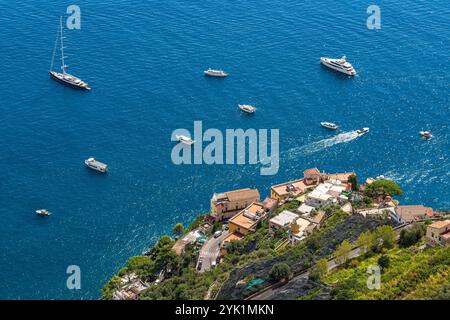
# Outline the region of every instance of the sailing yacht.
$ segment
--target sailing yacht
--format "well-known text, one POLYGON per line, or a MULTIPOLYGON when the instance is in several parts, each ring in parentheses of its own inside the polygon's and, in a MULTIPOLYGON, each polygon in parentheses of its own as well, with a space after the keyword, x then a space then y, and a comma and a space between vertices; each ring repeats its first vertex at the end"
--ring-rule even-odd
POLYGON ((64 40, 63 31, 63 26, 62 17, 60 17, 60 30, 58 31, 54 49, 53 51, 52 60, 49 72, 52 78, 59 82, 71 87, 86 90, 91 90, 87 83, 83 81, 77 77, 70 74, 66 72, 67 65, 65 65, 64 47, 63 38, 64 40), (53 68, 54 61, 56 50, 58 44, 58 40, 60 40, 61 60, 61 68, 62 72, 57 72, 52 70, 53 68))

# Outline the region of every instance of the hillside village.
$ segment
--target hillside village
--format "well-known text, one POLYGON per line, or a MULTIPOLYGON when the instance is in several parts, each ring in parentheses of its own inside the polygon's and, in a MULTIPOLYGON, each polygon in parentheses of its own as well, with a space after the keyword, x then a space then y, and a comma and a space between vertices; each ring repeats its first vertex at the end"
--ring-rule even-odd
MULTIPOLYGON (((188 299, 192 298, 215 299, 244 298, 255 294, 281 280, 286 281, 307 269, 312 268, 318 260, 332 257, 344 242, 351 240, 355 243, 357 237, 366 232, 375 232, 384 225, 397 232, 397 237, 405 238, 419 225, 424 228, 423 235, 417 238, 416 242, 423 241, 423 247, 447 247, 450 243, 450 221, 447 214, 422 205, 402 205, 394 198, 402 196, 402 191, 396 183, 381 177, 369 178, 359 185, 355 172, 324 173, 315 168, 304 170, 302 178, 271 186, 269 195, 262 200, 259 190, 248 188, 217 193, 212 195, 209 213, 200 217, 187 229, 180 225, 174 227, 174 239, 166 236, 141 257, 133 257, 129 262, 103 289, 103 299, 132 300, 143 298, 164 298, 165 284, 179 291, 181 295, 169 298, 188 299), (183 277, 196 282, 201 297, 184 297, 179 286, 187 285, 183 277), (273 274, 280 265, 289 270, 285 276, 274 279, 273 274), (321 242, 322 248, 311 249, 313 241, 321 242), (297 261, 292 260, 300 251, 302 256, 297 261)), ((339 262, 334 265, 329 269, 337 268, 339 262)))

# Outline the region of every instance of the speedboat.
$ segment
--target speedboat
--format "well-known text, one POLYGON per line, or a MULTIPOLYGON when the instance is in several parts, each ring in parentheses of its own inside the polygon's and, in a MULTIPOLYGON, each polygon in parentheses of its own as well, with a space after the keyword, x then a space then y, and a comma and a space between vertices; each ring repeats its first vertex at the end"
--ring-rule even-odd
POLYGON ((350 63, 346 61, 346 56, 341 57, 343 58, 337 59, 322 57, 320 58, 320 62, 325 66, 342 73, 353 76, 356 75, 356 71, 350 63))
POLYGON ((50 212, 48 210, 44 209, 40 209, 38 210, 37 210, 34 212, 38 215, 42 216, 46 216, 50 215, 50 212))
POLYGON ((248 113, 255 113, 256 109, 254 106, 242 104, 240 104, 238 105, 241 111, 248 113))
POLYGON ((93 170, 98 171, 102 173, 106 173, 108 169, 108 166, 105 164, 96 160, 95 158, 90 158, 86 160, 85 161, 86 166, 93 170))
POLYGON ((336 124, 329 122, 322 122, 320 123, 322 127, 324 127, 328 129, 334 130, 338 129, 338 126, 336 124))
POLYGON ((428 131, 420 131, 419 133, 422 137, 426 139, 430 139, 434 137, 433 136, 432 132, 428 131))
POLYGON ((364 134, 369 132, 369 128, 365 127, 363 128, 358 130, 355 132, 359 135, 364 135, 364 134))
POLYGON ((204 73, 206 76, 217 77, 224 77, 228 76, 228 74, 222 70, 217 70, 209 68, 209 69, 204 71, 204 73))
POLYGON ((192 145, 195 141, 193 140, 189 137, 182 135, 175 135, 176 140, 184 144, 188 145, 192 145))

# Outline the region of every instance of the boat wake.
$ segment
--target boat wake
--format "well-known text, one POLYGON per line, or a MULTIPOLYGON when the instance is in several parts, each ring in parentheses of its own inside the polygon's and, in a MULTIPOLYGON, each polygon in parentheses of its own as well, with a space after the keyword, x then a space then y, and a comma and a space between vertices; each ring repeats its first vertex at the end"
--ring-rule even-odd
POLYGON ((325 139, 302 146, 291 149, 288 152, 288 157, 295 157, 299 155, 310 155, 335 145, 338 144, 349 142, 359 137, 359 135, 356 130, 352 131, 341 133, 333 137, 325 139))

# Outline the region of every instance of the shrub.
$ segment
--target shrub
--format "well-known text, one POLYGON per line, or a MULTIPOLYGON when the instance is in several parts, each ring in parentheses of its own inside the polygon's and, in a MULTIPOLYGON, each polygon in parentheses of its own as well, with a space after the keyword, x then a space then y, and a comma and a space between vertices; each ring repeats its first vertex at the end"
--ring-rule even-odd
POLYGON ((400 246, 405 248, 413 245, 420 241, 420 239, 424 236, 425 232, 425 228, 422 226, 415 225, 411 230, 404 229, 401 231, 399 240, 398 242, 400 246))
POLYGON ((378 260, 378 265, 382 268, 380 269, 384 270, 388 268, 390 263, 390 260, 389 256, 385 255, 382 255, 378 260))
POLYGON ((283 279, 288 278, 291 272, 290 266, 285 263, 277 263, 275 264, 274 264, 270 271, 270 275, 269 273, 270 278, 274 281, 279 281, 283 279))

